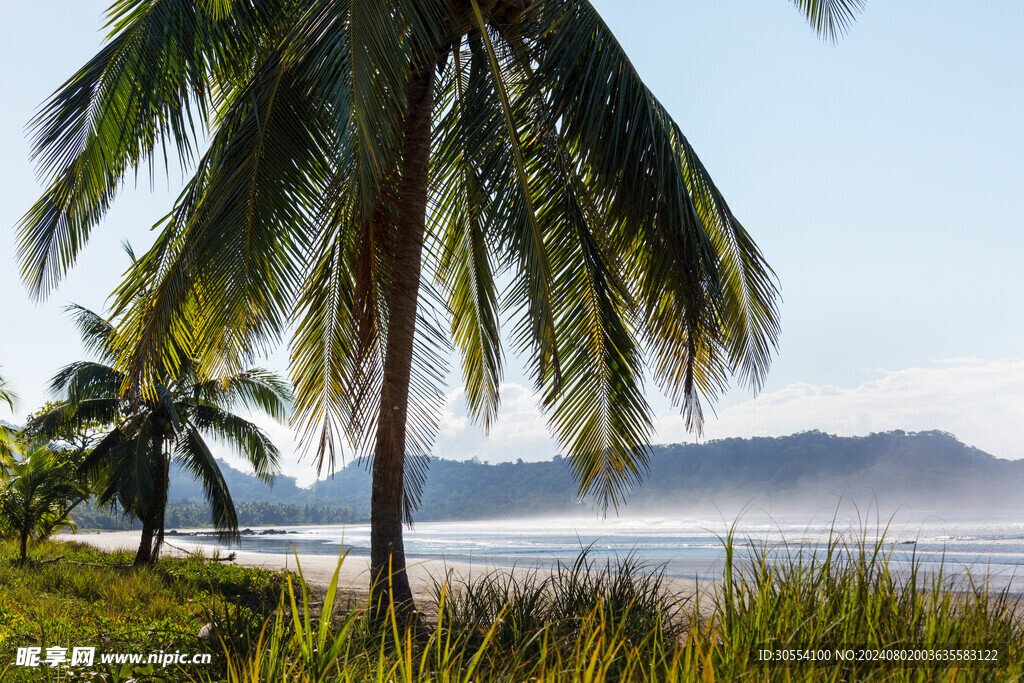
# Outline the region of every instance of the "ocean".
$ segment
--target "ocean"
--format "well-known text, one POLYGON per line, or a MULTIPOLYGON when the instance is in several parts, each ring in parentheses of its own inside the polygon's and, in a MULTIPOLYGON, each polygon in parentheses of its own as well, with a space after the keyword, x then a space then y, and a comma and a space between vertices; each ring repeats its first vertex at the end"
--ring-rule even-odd
MULTIPOLYGON (((418 558, 445 559, 491 566, 547 567, 557 562, 572 563, 584 547, 598 564, 632 554, 651 571, 663 570, 669 576, 712 580, 721 579, 726 557, 722 539, 732 530, 739 558, 745 557, 751 544, 772 554, 820 552, 832 535, 851 545, 866 543, 870 548, 882 537, 882 551, 890 555, 890 568, 902 574, 914 561, 925 574, 937 572, 941 565, 945 576, 972 576, 977 582, 987 578, 991 589, 1024 593, 1024 512, 961 511, 953 512, 898 512, 890 516, 832 513, 805 515, 743 514, 737 517, 707 516, 682 517, 535 519, 419 523, 405 531, 406 554, 410 562, 418 558)), ((167 540, 260 553, 292 553, 338 556, 342 546, 353 555, 369 554, 369 524, 275 527, 279 533, 265 534, 259 527, 235 544, 222 544, 210 536, 173 536, 167 540)))

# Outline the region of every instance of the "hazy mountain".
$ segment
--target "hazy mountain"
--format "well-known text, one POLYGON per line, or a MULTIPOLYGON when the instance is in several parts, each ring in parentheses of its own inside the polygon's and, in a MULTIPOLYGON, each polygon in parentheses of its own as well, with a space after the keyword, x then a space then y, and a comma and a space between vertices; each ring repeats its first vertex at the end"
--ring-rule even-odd
MULTIPOLYGON (((841 494, 866 506, 874 497, 886 511, 905 504, 919 509, 1024 508, 1024 462, 1000 459, 959 442, 953 435, 941 432, 885 432, 862 437, 837 437, 815 431, 775 438, 727 439, 705 443, 652 446, 650 477, 627 498, 626 512, 644 513, 719 508, 727 511, 750 503, 773 512, 804 511, 811 507, 834 506, 841 494)), ((563 458, 546 462, 485 464, 475 461, 432 461, 417 520, 470 519, 593 511, 592 501, 578 502, 575 486, 563 458)), ((299 488, 291 477, 279 477, 272 490, 254 477, 222 464, 225 477, 236 501, 261 501, 350 508, 364 515, 369 511, 370 477, 359 464, 352 464, 310 488, 299 488)), ((200 499, 202 490, 181 471, 172 477, 170 499, 200 499)))
MULTIPOLYGON (((285 476, 277 476, 272 486, 265 483, 254 475, 242 472, 223 461, 218 460, 222 474, 235 501, 264 501, 282 503, 305 503, 310 491, 298 486, 294 478, 285 476)), ((202 486, 188 472, 177 465, 172 465, 168 496, 169 500, 183 499, 192 500, 199 500, 204 498, 202 486)))
POLYGON ((719 505, 736 507, 757 496, 756 503, 778 512, 807 510, 808 506, 833 506, 840 495, 865 504, 876 498, 882 510, 892 510, 904 504, 920 509, 963 509, 1024 508, 1024 461, 1000 459, 962 443, 951 434, 935 431, 912 433, 895 431, 860 437, 838 437, 815 431, 777 438, 729 439, 698 445, 655 446, 650 478, 633 498, 636 507, 643 508, 668 502, 681 507, 698 504, 701 496, 719 505))

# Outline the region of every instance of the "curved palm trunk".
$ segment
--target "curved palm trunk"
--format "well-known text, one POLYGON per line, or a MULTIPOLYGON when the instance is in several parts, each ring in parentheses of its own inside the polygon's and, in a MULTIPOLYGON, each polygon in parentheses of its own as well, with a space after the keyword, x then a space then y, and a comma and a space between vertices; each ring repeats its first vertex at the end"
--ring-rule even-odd
POLYGON ((134 562, 134 566, 152 565, 157 561, 164 536, 164 519, 166 508, 169 479, 169 459, 164 453, 164 445, 167 440, 161 437, 155 447, 160 456, 161 468, 154 478, 154 484, 157 497, 156 504, 143 521, 142 535, 134 562))
POLYGON ((150 557, 150 564, 154 563, 158 560, 160 551, 164 540, 166 511, 169 488, 169 472, 170 460, 168 455, 162 455, 162 460, 163 466, 158 485, 159 497, 159 501, 154 524, 156 531, 156 535, 150 557))
POLYGON ((143 520, 142 538, 134 560, 134 567, 142 566, 152 564, 152 550, 155 527, 151 520, 143 520))
POLYGON ((404 552, 402 522, 404 484, 403 479, 409 387, 426 215, 428 172, 435 67, 431 64, 425 68, 413 72, 407 86, 407 112, 404 128, 401 177, 399 188, 396 244, 391 265, 391 280, 388 294, 388 329, 374 458, 371 507, 371 587, 372 603, 376 614, 382 617, 392 600, 399 611, 412 619, 415 614, 415 608, 407 574, 404 552))

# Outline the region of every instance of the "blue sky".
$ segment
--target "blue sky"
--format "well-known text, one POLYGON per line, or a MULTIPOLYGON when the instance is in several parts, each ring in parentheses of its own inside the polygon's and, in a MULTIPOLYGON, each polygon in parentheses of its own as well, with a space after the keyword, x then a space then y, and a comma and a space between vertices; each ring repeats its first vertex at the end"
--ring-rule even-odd
MULTIPOLYGON (((735 388, 719 405, 707 424, 707 438, 787 433, 814 428, 852 435, 893 428, 946 430, 1000 457, 1024 458, 1019 425, 1024 423, 1024 318, 1019 297, 1024 288, 1022 212, 1024 177, 1024 90, 1020 85, 1024 5, 1016 2, 868 2, 867 11, 836 47, 818 40, 786 0, 600 2, 596 2, 645 79, 683 128, 734 209, 763 249, 780 279, 783 295, 781 348, 761 397, 735 388)), ((0 112, 0 317, 0 365, 23 397, 15 419, 44 401, 43 384, 58 367, 81 356, 76 334, 59 309, 70 300, 100 309, 126 263, 117 244, 126 236, 141 248, 152 238, 147 229, 167 208, 180 180, 159 178, 152 194, 147 173, 121 196, 60 290, 44 304, 30 303, 17 277, 12 227, 39 193, 23 131, 36 106, 101 45, 104 1, 18 3, 7 9, 1 44, 5 105, 0 112)), ((489 438, 467 422, 456 373, 436 452, 446 458, 539 459, 556 453, 522 374, 511 357, 501 419, 489 438)), ((660 442, 687 439, 680 420, 652 389, 660 442)), ((286 471, 307 476, 311 465, 290 460, 286 471)), ((289 431, 274 427, 274 437, 289 452, 289 431)), ((267 362, 284 370, 284 350, 267 362)))

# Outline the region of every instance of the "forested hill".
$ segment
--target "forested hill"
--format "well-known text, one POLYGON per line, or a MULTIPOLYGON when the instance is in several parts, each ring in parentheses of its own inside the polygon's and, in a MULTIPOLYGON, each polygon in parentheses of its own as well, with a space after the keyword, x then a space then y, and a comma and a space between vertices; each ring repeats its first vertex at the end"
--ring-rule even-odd
MULTIPOLYGON (((875 496, 885 510, 905 504, 921 509, 978 508, 1024 508, 1024 461, 1002 460, 959 442, 954 436, 940 432, 908 433, 897 431, 861 437, 836 437, 815 431, 777 438, 727 439, 702 444, 653 446, 650 477, 628 497, 626 512, 644 513, 708 509, 714 504, 725 510, 751 503, 775 512, 804 511, 810 506, 834 506, 841 494, 865 506, 875 496)), ((586 514, 594 510, 591 502, 577 502, 576 487, 561 457, 549 462, 484 464, 477 461, 432 461, 417 520, 471 519, 552 514, 586 514)), ((370 476, 356 463, 310 488, 302 489, 289 477, 279 477, 272 490, 251 476, 224 466, 225 477, 237 501, 264 501, 309 506, 349 507, 362 518, 369 509, 370 476)), ((201 489, 183 473, 172 476, 171 499, 201 499, 201 489)))

